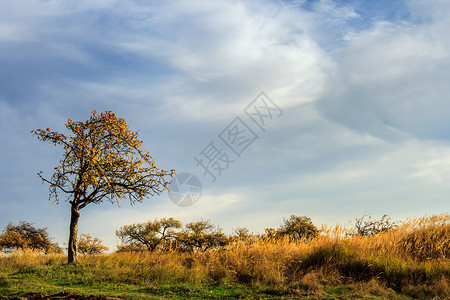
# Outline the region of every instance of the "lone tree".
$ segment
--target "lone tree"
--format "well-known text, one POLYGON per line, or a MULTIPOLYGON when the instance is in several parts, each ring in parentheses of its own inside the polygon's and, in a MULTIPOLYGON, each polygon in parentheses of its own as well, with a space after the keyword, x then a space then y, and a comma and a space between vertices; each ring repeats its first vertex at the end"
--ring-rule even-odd
POLYGON ((156 168, 154 160, 147 151, 141 149, 142 143, 138 138, 138 133, 130 130, 124 119, 118 117, 109 110, 99 114, 92 110, 92 116, 85 122, 68 120, 65 126, 71 132, 68 136, 49 129, 38 129, 31 132, 40 140, 61 146, 64 151, 63 157, 50 179, 43 178, 42 171, 37 174, 43 181, 49 184, 50 198, 54 204, 59 203, 60 192, 66 193, 66 200, 71 204, 71 215, 68 248, 68 263, 76 263, 77 257, 78 223, 81 209, 92 203, 98 204, 106 200, 119 204, 120 200, 128 198, 131 204, 142 201, 144 197, 158 195, 170 184, 164 178, 168 175, 173 176, 174 170, 168 171, 156 168))

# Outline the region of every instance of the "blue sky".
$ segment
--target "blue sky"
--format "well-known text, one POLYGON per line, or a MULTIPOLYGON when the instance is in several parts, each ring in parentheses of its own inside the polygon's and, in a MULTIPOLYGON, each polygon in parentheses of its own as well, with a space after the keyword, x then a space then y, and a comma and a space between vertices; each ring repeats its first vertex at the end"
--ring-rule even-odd
POLYGON ((3 1, 0 16, 0 208, 0 227, 25 220, 46 228, 55 241, 64 242, 68 236, 69 208, 67 202, 54 206, 48 200, 48 191, 35 174, 41 170, 49 177, 60 156, 61 150, 38 141, 29 132, 42 127, 63 132, 66 119, 86 120, 92 111, 110 110, 126 119, 131 129, 140 131, 140 137, 161 168, 193 173, 203 184, 202 198, 194 205, 186 208, 175 206, 166 195, 145 199, 144 203, 131 206, 124 200, 120 208, 109 203, 89 206, 82 210, 79 230, 103 239, 111 248, 117 243, 113 231, 124 225, 161 217, 176 217, 187 223, 201 218, 210 219, 228 232, 241 225, 261 233, 265 227, 276 227, 291 214, 310 216, 316 225, 348 222, 367 213, 376 217, 388 213, 395 220, 449 212, 450 172, 450 39, 448 35, 450 6, 449 1, 325 1, 43 1, 3 1), (194 158, 213 140, 235 161, 214 183, 196 166, 194 158), (259 136, 238 158, 220 142, 219 135, 236 117, 240 117, 259 136), (264 132, 244 114, 244 109, 263 90, 284 113, 272 119, 264 132))

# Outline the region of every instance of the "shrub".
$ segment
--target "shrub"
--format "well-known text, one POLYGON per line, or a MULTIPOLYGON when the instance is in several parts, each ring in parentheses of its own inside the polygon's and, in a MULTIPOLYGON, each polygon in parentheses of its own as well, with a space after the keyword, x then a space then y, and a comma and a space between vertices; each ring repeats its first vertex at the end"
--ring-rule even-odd
POLYGON ((294 239, 309 238, 318 237, 319 231, 317 228, 312 222, 310 218, 303 216, 299 216, 291 215, 289 219, 285 219, 283 225, 276 231, 275 235, 280 236, 288 236, 294 239))
POLYGON ((54 247, 48 234, 46 228, 36 228, 30 223, 22 221, 17 225, 12 224, 14 223, 9 223, 0 236, 0 246, 3 250, 20 249, 24 249, 28 248, 34 250, 47 252, 51 251, 54 247))
POLYGON ((89 234, 82 234, 79 239, 78 244, 78 252, 82 254, 100 254, 104 252, 108 249, 110 249, 108 247, 102 244, 102 240, 100 239, 91 237, 89 234))
POLYGON ((364 214, 361 218, 357 218, 355 222, 354 227, 347 235, 364 236, 372 236, 378 234, 378 233, 387 231, 398 227, 398 222, 393 222, 388 215, 384 214, 380 220, 373 220, 370 215, 366 221, 365 219, 366 215, 364 214))

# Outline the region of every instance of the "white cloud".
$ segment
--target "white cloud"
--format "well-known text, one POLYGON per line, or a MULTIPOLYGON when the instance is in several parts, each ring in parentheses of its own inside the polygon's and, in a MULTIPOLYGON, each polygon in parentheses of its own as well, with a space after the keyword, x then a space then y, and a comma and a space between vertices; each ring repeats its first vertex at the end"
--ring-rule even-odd
POLYGON ((31 34, 24 28, 19 26, 7 24, 0 24, 0 42, 12 42, 27 41, 31 41, 34 39, 32 34, 31 34))
POLYGON ((271 5, 259 7, 249 5, 245 6, 239 2, 215 2, 199 6, 193 5, 182 5, 164 7, 147 23, 148 29, 155 28, 161 29, 163 34, 157 35, 147 34, 124 36, 116 40, 115 45, 131 53, 136 53, 144 57, 160 59, 177 69, 183 72, 184 76, 174 81, 168 81, 163 88, 165 92, 165 103, 168 111, 177 111, 180 117, 206 121, 229 118, 223 111, 236 110, 236 105, 244 105, 256 96, 259 91, 267 90, 287 108, 315 98, 320 91, 324 79, 326 70, 332 67, 330 61, 313 39, 304 32, 306 26, 302 18, 307 15, 301 11, 271 5), (175 19, 179 21, 171 23, 175 19))
POLYGON ((327 89, 317 106, 326 116, 351 128, 372 134, 382 138, 392 140, 403 138, 402 135, 411 134, 419 138, 432 139, 448 138, 450 134, 450 122, 448 118, 450 111, 449 99, 450 89, 446 81, 450 73, 449 50, 446 46, 446 37, 432 35, 429 30, 432 26, 428 24, 414 25, 405 23, 395 24, 380 21, 375 27, 350 37, 348 48, 342 49, 337 58, 338 68, 327 84, 327 89))
MULTIPOLYGON (((284 216, 294 212, 307 215, 320 222, 328 223, 349 221, 365 212, 376 215, 391 214, 396 219, 437 213, 448 206, 447 196, 450 191, 450 168, 447 162, 450 158, 450 151, 445 144, 425 143, 415 140, 411 140, 400 144, 385 144, 384 149, 369 156, 348 158, 339 163, 313 172, 307 170, 294 172, 274 186, 274 190, 279 192, 270 193, 270 197, 277 199, 277 212, 284 212, 284 216)), ((328 152, 321 155, 333 155, 333 149, 328 152)))
POLYGON ((342 52, 342 66, 346 68, 346 73, 354 77, 346 78, 356 83, 368 81, 375 81, 389 82, 403 77, 407 77, 414 73, 421 73, 428 70, 423 68, 426 64, 433 63, 447 57, 448 54, 441 44, 439 40, 434 39, 427 30, 419 26, 408 24, 394 24, 386 22, 380 22, 371 30, 348 37, 349 47, 342 52))

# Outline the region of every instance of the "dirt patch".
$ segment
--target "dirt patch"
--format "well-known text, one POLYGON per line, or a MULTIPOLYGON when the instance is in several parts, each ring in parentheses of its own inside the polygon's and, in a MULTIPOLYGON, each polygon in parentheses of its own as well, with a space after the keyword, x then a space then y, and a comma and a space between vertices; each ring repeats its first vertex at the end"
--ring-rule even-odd
POLYGON ((120 300, 120 298, 114 297, 105 296, 89 295, 85 295, 75 294, 67 292, 63 292, 51 295, 47 295, 42 293, 29 293, 19 296, 0 296, 0 300, 120 300))

